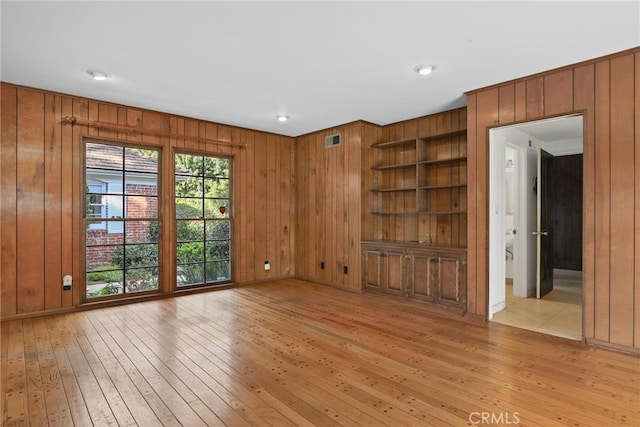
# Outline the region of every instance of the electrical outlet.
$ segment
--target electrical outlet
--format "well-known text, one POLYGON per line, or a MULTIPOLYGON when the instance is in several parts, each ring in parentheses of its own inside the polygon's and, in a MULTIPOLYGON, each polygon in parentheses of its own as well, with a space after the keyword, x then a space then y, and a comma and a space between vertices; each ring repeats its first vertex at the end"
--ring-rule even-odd
POLYGON ((323 270, 325 269, 325 263, 326 262, 322 261, 320 263, 320 269, 323 270))
POLYGON ((344 274, 348 274, 348 266, 343 266, 343 272, 344 274))
POLYGON ((270 269, 270 264, 268 260, 264 262, 264 269, 265 271, 269 271, 270 269))
POLYGON ((70 275, 65 275, 63 278, 63 291, 67 291, 71 290, 72 284, 72 276, 70 275))

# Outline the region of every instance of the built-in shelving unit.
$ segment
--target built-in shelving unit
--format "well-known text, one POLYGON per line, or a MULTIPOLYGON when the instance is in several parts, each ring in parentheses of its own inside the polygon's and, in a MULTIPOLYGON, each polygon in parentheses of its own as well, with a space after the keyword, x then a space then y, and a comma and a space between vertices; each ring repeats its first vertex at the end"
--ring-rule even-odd
POLYGON ((363 196, 367 207, 362 244, 363 266, 362 289, 367 292, 389 294, 417 300, 462 312, 466 311, 467 168, 466 109, 458 109, 407 122, 389 131, 386 141, 373 143, 364 149, 363 196), (405 135, 417 135, 411 139, 405 135), (401 137, 394 140, 393 134, 401 137))
MULTIPOLYGON (((466 128, 414 138, 372 144, 374 164, 370 167, 373 172, 373 182, 370 191, 374 194, 371 215, 403 217, 402 236, 389 236, 388 241, 407 241, 430 242, 436 245, 447 247, 463 247, 465 240, 463 236, 466 231, 466 128)), ((381 236, 383 241, 388 236, 381 236)))

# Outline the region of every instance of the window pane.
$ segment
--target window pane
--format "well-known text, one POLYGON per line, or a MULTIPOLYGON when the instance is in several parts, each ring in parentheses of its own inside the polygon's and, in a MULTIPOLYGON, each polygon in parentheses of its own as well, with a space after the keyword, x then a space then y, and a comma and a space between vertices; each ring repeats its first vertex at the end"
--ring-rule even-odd
POLYGON ((112 145, 90 143, 86 143, 86 168, 89 169, 93 168, 96 169, 121 171, 123 167, 124 152, 123 147, 112 145))
POLYGON ((201 262, 204 261, 204 242, 190 242, 188 243, 177 243, 177 262, 180 263, 201 262))
POLYGON ((176 220, 176 224, 177 242, 204 241, 204 220, 176 220))
POLYGON ((228 207, 229 203, 229 199, 204 199, 204 207, 205 209, 204 214, 206 218, 228 218, 230 214, 230 210, 228 207))
POLYGON ((158 289, 158 268, 137 268, 135 269, 128 269, 126 273, 126 278, 125 282, 126 292, 138 292, 158 289))
POLYGON ((87 222, 86 220, 87 230, 98 230, 96 231, 106 230, 106 222, 98 220, 88 220, 87 222))
POLYGON ((229 160, 227 159, 211 157, 206 157, 204 160, 204 176, 211 177, 228 178, 229 176, 228 169, 229 171, 229 160))
POLYGON ((203 195, 203 178, 199 177, 189 177, 177 176, 175 184, 175 195, 178 197, 194 197, 201 198, 203 195))
POLYGON ((136 148, 126 147, 124 151, 124 156, 125 165, 124 170, 129 171, 158 173, 158 158, 157 160, 158 152, 155 150, 149 150, 136 148))
POLYGON ((218 260, 226 260, 230 259, 230 246, 228 241, 206 241, 206 258, 211 261, 218 260))
POLYGON ((201 284, 204 282, 204 268, 203 264, 197 263, 199 264, 177 265, 177 286, 183 286, 201 284))
MULTIPOLYGON (((103 245, 120 245, 124 243, 124 239, 122 234, 118 234, 108 233, 106 226, 106 222, 100 222, 103 226, 99 230, 98 228, 94 229, 90 227, 86 233, 86 246, 89 247, 103 245)), ((116 224, 123 224, 120 222, 116 222, 116 224)), ((89 224, 93 225, 93 221, 89 224)))
MULTIPOLYGON (((152 266, 158 266, 158 248, 157 244, 141 244, 137 245, 127 245, 125 248, 125 259, 124 266, 128 268, 152 266)), ((122 258, 121 256, 116 260, 121 262, 122 258)), ((114 251, 114 260, 117 252, 114 251)))
POLYGON ((221 281, 225 281, 230 279, 230 261, 222 261, 218 262, 208 262, 206 265, 206 278, 208 283, 212 282, 221 281))
POLYGON ((176 175, 182 175, 203 176, 203 157, 199 156, 184 154, 176 154, 175 161, 175 171, 176 175))
POLYGON ((123 217, 123 205, 124 201, 122 195, 105 195, 102 199, 104 204, 103 213, 105 218, 119 219, 123 217))
POLYGON ((229 198, 229 185, 227 179, 211 178, 204 178, 205 197, 214 198, 229 198))
POLYGON ((117 269, 122 267, 114 264, 113 259, 114 251, 121 250, 122 246, 114 245, 112 246, 103 245, 99 246, 91 246, 86 248, 86 271, 93 271, 97 269, 117 269))
POLYGON ((176 198, 176 218, 203 218, 203 203, 202 199, 198 199, 176 198))
POLYGON ((123 274, 122 270, 109 270, 107 266, 101 268, 97 268, 87 273, 86 278, 86 296, 90 298, 111 295, 124 293, 123 292, 122 282, 123 274))
POLYGON ((142 174, 138 173, 126 172, 125 179, 125 193, 135 195, 148 195, 153 196, 157 195, 157 174, 146 173, 142 174))
POLYGON ((230 221, 226 220, 208 220, 206 224, 206 236, 207 240, 211 240, 230 239, 230 221))
POLYGON ((126 218, 152 218, 157 217, 158 205, 158 200, 156 197, 140 196, 126 196, 126 218))
POLYGON ((126 227, 126 243, 158 243, 158 221, 128 221, 126 227))

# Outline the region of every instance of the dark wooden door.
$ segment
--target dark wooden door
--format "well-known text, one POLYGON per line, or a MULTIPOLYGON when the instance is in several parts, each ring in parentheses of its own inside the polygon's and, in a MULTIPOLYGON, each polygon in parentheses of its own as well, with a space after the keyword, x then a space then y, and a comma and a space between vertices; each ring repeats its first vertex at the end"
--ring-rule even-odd
POLYGON ((541 149, 539 153, 538 163, 538 183, 537 188, 538 210, 537 238, 538 256, 537 298, 541 298, 553 290, 553 189, 551 176, 552 172, 553 156, 549 153, 541 149))

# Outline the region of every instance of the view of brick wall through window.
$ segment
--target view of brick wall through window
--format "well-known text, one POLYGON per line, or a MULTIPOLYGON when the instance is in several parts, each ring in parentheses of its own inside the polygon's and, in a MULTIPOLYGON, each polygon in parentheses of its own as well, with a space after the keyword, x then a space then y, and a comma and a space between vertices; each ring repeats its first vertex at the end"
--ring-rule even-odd
MULTIPOLYGON (((104 229, 91 229, 87 230, 87 246, 100 245, 95 247, 87 248, 87 267, 89 271, 100 265, 107 265, 111 263, 113 247, 103 245, 122 245, 124 241, 124 234, 109 232, 106 225, 104 229)), ((139 196, 154 196, 158 193, 155 185, 128 184, 126 187, 126 194, 137 194, 128 198, 125 204, 127 218, 152 218, 156 216, 157 210, 157 197, 136 197, 139 196)), ((128 243, 145 241, 149 230, 149 221, 134 222, 128 222, 126 226, 127 240, 128 243)))

